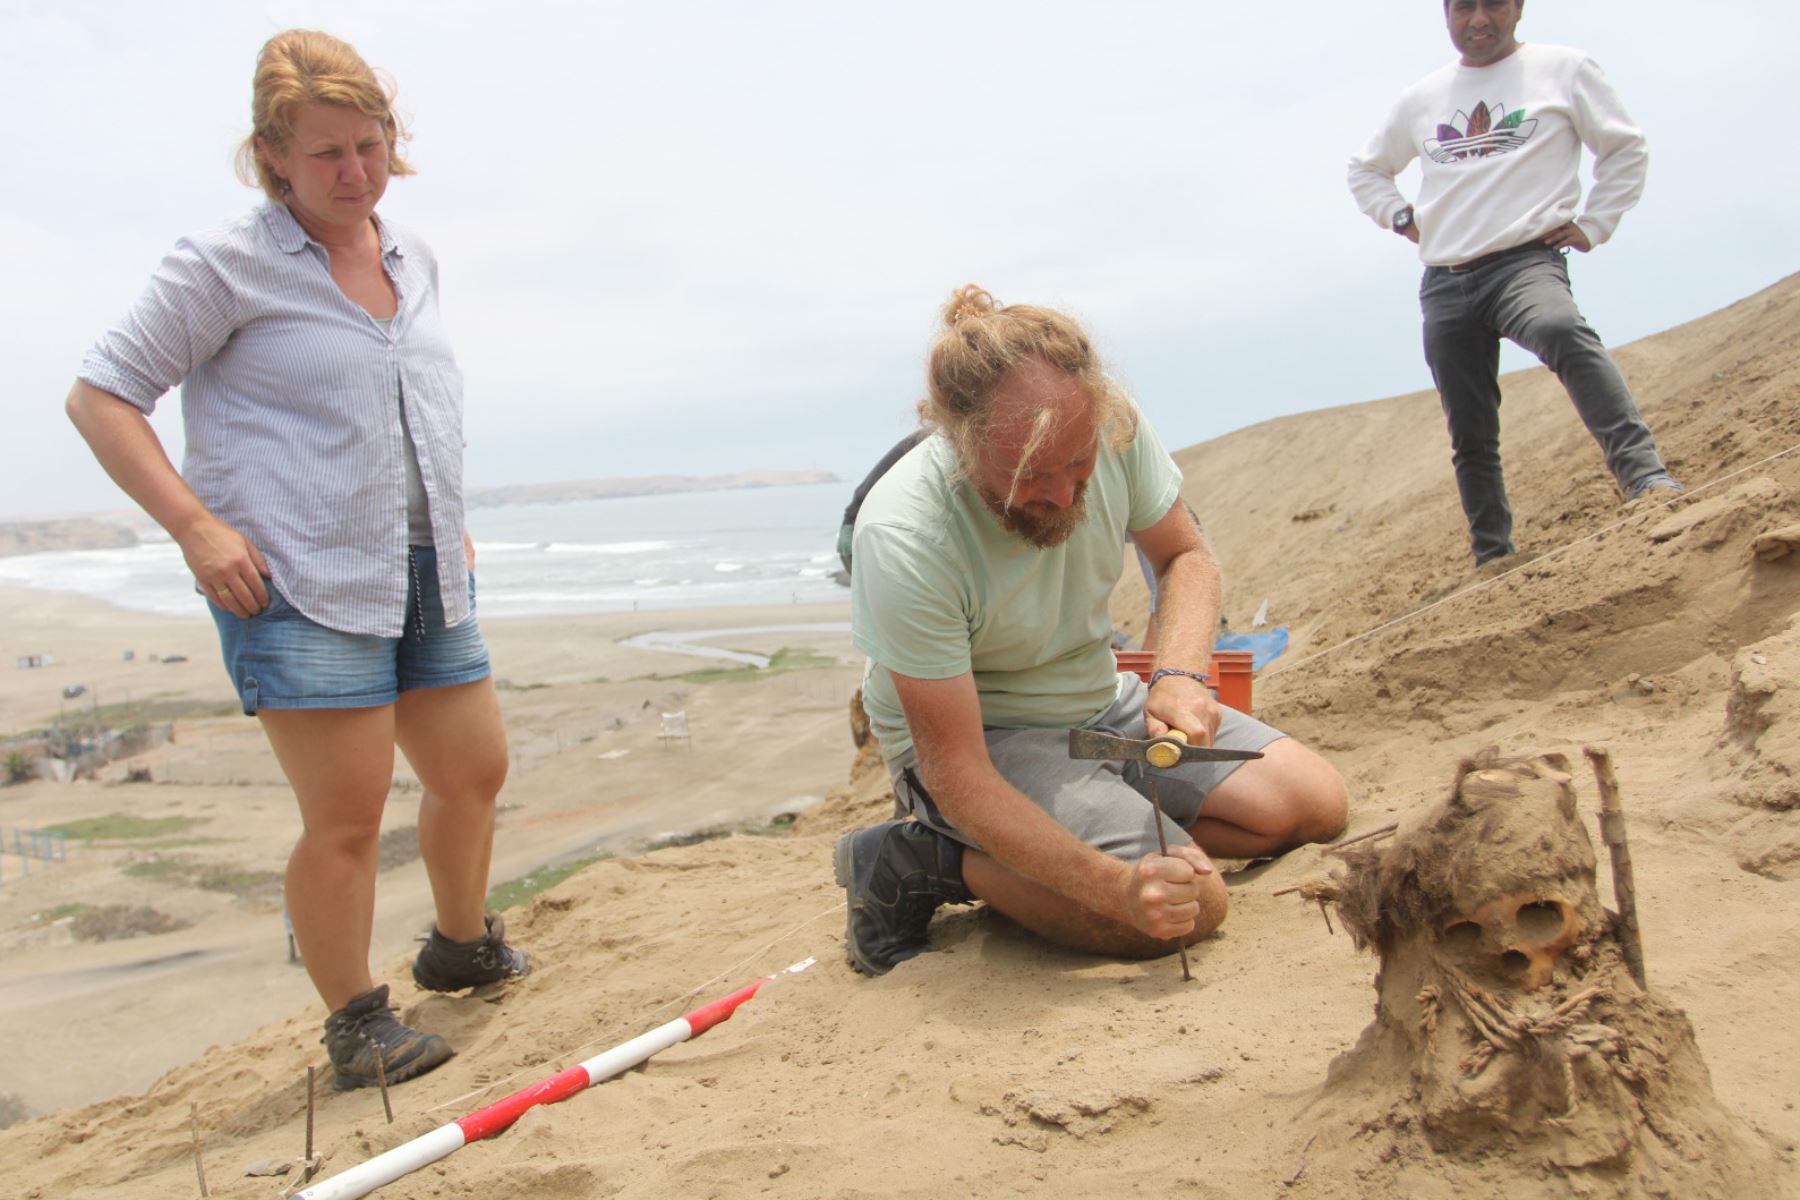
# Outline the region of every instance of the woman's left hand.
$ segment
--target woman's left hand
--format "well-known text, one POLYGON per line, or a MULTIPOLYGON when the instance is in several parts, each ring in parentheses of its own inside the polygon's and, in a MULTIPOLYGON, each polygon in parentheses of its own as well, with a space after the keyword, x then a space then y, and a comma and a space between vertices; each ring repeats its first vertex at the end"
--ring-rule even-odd
POLYGON ((465 551, 466 563, 468 570, 473 571, 475 566, 475 548, 469 531, 465 528, 462 533, 463 542, 465 551))
POLYGON ((261 552, 247 536, 203 511, 200 516, 174 535, 187 564, 203 593, 220 607, 240 618, 246 619, 262 611, 268 605, 268 591, 264 580, 270 576, 270 570, 261 552))

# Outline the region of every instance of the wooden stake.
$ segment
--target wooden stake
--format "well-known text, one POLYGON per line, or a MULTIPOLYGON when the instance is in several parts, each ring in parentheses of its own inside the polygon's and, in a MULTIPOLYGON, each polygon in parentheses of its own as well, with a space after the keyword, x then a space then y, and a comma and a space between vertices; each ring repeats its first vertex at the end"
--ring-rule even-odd
POLYGON ((307 1069, 307 1105, 305 1135, 305 1147, 304 1160, 308 1165, 312 1162, 314 1151, 315 1080, 316 1068, 310 1064, 307 1069))
POLYGON ((1640 988, 1647 988, 1645 964, 1636 903, 1634 878, 1620 790, 1609 753, 1601 747, 1582 748, 1593 768, 1601 798, 1601 833, 1610 853, 1616 899, 1621 920, 1621 950, 1629 971, 1640 988))
POLYGON ((1363 833, 1336 843, 1323 847, 1323 853, 1335 853, 1347 847, 1372 839, 1396 833, 1399 824, 1395 822, 1363 833))
POLYGON ((1298 1161, 1292 1171, 1280 1181, 1283 1187, 1292 1187, 1299 1181, 1306 1168, 1306 1155, 1317 1136, 1316 1132, 1308 1138, 1301 1148, 1298 1161))
POLYGON ((190 1125, 194 1160, 201 1198, 208 1198, 210 1194, 204 1172, 200 1147, 197 1116, 197 1104, 190 1101, 190 1125))
POLYGON ((388 1089, 382 1052, 379 1044, 372 1043, 375 1053, 376 1073, 384 1108, 387 1123, 392 1124, 394 1120, 388 1089))
MULTIPOLYGON (((1153 768, 1146 770, 1149 795, 1155 815, 1155 823, 1161 856, 1168 857, 1168 848, 1163 827, 1163 814, 1157 792, 1156 777, 1153 768)), ((1192 977, 1184 943, 1178 939, 1177 944, 1184 981, 1191 981, 1192 977)))

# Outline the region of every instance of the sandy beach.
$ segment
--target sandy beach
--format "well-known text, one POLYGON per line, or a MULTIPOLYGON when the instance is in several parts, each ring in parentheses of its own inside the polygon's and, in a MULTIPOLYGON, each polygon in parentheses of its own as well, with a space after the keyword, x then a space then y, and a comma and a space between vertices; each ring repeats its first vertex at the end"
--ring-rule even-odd
MULTIPOLYGON (((375 950, 407 1019, 448 1036, 459 1057, 395 1091, 395 1124, 369 1092, 321 1096, 317 1139, 332 1174, 746 983, 812 957, 709 1034, 380 1191, 380 1197, 1092 1196, 1174 1192, 1201 1197, 1779 1197, 1800 1194, 1800 1032, 1786 1018, 1800 998, 1800 514, 1800 275, 1714 315, 1620 349, 1617 357, 1687 494, 1622 506, 1556 381, 1540 369, 1506 377, 1506 457, 1522 555, 1503 572, 1471 573, 1435 395, 1421 393, 1271 421, 1177 453, 1185 488, 1223 563, 1232 626, 1266 607, 1293 643, 1255 682, 1255 713, 1323 750, 1352 785, 1351 837, 1395 823, 1406 840, 1473 754, 1567 755, 1580 822, 1599 847, 1598 800, 1581 748, 1608 748, 1626 801, 1649 986, 1569 998, 1585 1056, 1615 1054, 1625 1016, 1649 1004, 1674 1045, 1639 1051, 1611 1086, 1636 1123, 1610 1151, 1547 1159, 1540 1142, 1605 1108, 1600 1093, 1570 1091, 1542 1122, 1480 1138, 1428 1125, 1402 1062, 1385 1091, 1366 1071, 1378 961, 1297 889, 1341 873, 1343 859, 1320 847, 1230 871, 1231 913, 1220 933, 1193 948, 1194 983, 1171 960, 1131 964, 1052 950, 977 904, 939 915, 930 952, 873 981, 844 964, 842 892, 831 881, 832 839, 890 812, 885 776, 852 747, 845 710, 860 669, 845 635, 733 637, 732 649, 811 651, 806 666, 744 680, 647 679, 694 672, 699 661, 619 644, 634 632, 846 620, 843 607, 591 617, 487 624, 515 756, 498 837, 497 882, 594 847, 618 850, 507 914, 542 966, 500 991, 437 998, 403 983, 406 948, 428 913, 417 863, 383 874, 375 950), (661 834, 800 811, 790 830, 632 853, 661 834), (685 710, 691 744, 661 742, 659 712, 685 710), (1667 1089, 1688 1038, 1706 1066, 1667 1089)), ((253 722, 233 713, 206 623, 148 619, 61 596, 0 593, 0 728, 29 729, 55 716, 63 685, 180 708, 174 741, 77 784, 29 783, 0 789, 0 827, 29 827, 114 813, 199 819, 159 838, 71 843, 70 861, 0 885, 0 1012, 13 1036, 0 1087, 42 1114, 0 1133, 8 1192, 25 1197, 190 1197, 196 1190, 187 1114, 194 1103, 213 1195, 274 1198, 285 1185, 243 1168, 301 1154, 307 1065, 323 1066, 317 1000, 285 955, 278 908, 251 873, 278 870, 296 821, 253 722), (174 932, 92 945, 33 915, 65 903, 144 903, 193 923, 174 932), (240 868, 244 894, 217 892, 123 869, 153 854, 240 868), (12 671, 14 655, 45 652, 55 666, 12 671)), ((1134 568, 1122 569, 1114 621, 1141 631, 1144 594, 1134 568)), ((402 768, 387 820, 405 826, 413 796, 402 768)), ((1598 894, 1615 903, 1603 852, 1598 894)))

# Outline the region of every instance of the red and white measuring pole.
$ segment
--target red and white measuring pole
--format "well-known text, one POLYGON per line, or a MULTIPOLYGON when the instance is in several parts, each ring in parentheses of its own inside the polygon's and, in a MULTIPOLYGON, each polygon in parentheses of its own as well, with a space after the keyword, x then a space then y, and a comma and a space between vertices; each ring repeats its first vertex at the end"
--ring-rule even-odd
MULTIPOLYGON (((698 1036, 727 1019, 765 983, 778 976, 769 976, 659 1027, 341 1173, 295 1193, 294 1200, 353 1200, 453 1153, 464 1145, 502 1132, 534 1106, 558 1102, 640 1064, 666 1048, 698 1036)), ((777 974, 798 973, 815 963, 809 958, 777 974)))

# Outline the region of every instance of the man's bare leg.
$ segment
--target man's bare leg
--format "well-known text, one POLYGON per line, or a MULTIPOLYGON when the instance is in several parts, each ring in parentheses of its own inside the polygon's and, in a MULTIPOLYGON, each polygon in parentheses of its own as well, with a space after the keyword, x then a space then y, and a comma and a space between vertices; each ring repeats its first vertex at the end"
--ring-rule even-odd
POLYGON ((1320 756, 1292 738, 1285 737, 1264 748, 1264 758, 1247 762, 1206 795, 1199 819, 1187 831, 1210 856, 1253 858, 1278 854, 1307 843, 1328 841, 1344 829, 1348 815, 1347 788, 1338 772, 1320 756))

